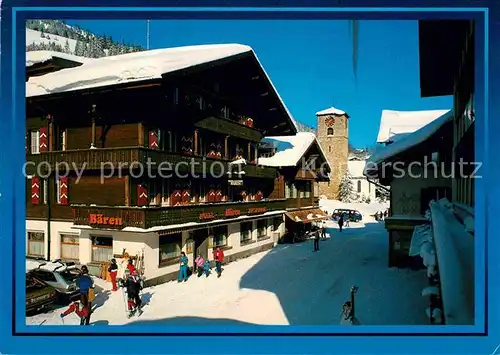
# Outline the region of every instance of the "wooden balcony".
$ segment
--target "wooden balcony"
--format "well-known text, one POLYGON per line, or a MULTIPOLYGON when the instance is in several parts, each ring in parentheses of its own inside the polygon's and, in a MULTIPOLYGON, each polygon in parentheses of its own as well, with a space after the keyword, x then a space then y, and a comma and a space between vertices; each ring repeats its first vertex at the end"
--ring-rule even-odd
MULTIPOLYGON (((194 156, 162 151, 140 147, 127 147, 123 148, 104 148, 80 150, 53 151, 27 155, 27 164, 26 173, 32 176, 39 166, 42 172, 50 168, 52 172, 57 166, 60 170, 80 170, 100 171, 114 168, 116 172, 121 167, 123 175, 127 175, 131 168, 137 168, 142 165, 147 173, 148 165, 154 171, 160 168, 166 176, 171 169, 173 174, 177 165, 177 172, 184 174, 191 172, 202 174, 204 170, 207 176, 214 175, 219 176, 228 171, 229 161, 199 156, 194 156)), ((252 164, 241 166, 245 177, 272 178, 276 177, 276 169, 272 167, 265 167, 252 164)))
POLYGON ((204 222, 234 218, 239 216, 248 215, 259 215, 272 211, 285 210, 285 199, 278 200, 267 200, 251 202, 233 202, 213 204, 185 205, 178 206, 142 208, 136 207, 73 206, 74 225, 88 225, 101 228, 122 229, 126 227, 147 228, 194 222, 204 222))

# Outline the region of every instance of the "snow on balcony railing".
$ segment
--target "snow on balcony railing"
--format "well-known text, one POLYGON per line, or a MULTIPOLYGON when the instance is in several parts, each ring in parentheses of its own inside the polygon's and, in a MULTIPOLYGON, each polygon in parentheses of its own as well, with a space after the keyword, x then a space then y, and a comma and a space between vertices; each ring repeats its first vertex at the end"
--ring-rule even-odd
POLYGON ((474 239, 472 235, 466 232, 463 225, 456 217, 453 210, 453 205, 444 199, 437 202, 433 201, 430 204, 431 216, 433 228, 433 238, 436 251, 438 266, 445 322, 449 325, 474 325, 474 239))

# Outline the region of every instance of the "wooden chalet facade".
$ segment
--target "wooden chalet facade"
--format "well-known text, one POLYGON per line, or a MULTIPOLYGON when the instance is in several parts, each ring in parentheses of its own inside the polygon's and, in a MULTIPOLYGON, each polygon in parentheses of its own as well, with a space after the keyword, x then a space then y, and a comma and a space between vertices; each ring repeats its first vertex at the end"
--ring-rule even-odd
MULTIPOLYGON (((41 95, 27 93, 26 150, 28 164, 26 170, 27 255, 49 259, 75 259, 92 267, 126 253, 133 255, 144 252, 146 277, 150 285, 176 278, 180 252, 185 250, 192 264, 196 252, 212 259, 211 248, 218 245, 224 249, 228 261, 272 247, 284 232, 284 214, 288 206, 311 205, 312 199, 310 193, 289 201, 284 196, 283 180, 276 167, 257 166, 259 144, 264 135, 288 135, 296 133, 295 124, 251 49, 240 53, 190 65, 164 73, 158 78, 117 82, 110 85, 93 85, 80 89, 61 90, 41 95)), ((86 65, 42 76, 39 80, 69 80, 80 75, 86 65)), ((160 58, 173 61, 184 59, 168 49, 156 53, 160 58)), ((95 60, 92 64, 96 69, 109 58, 95 60)), ((125 60, 139 57, 135 54, 115 57, 125 60)), ((199 46, 199 55, 210 46, 199 46)), ((37 77, 28 81, 36 84, 37 77)))
POLYGON ((260 165, 277 167, 279 176, 274 189, 275 197, 286 199, 285 228, 287 236, 294 231, 311 229, 312 223, 329 218, 319 207, 319 198, 317 192, 317 183, 329 181, 331 168, 323 151, 314 133, 300 132, 293 136, 277 137, 267 137, 266 139, 279 142, 277 149, 268 149, 259 160, 260 165))

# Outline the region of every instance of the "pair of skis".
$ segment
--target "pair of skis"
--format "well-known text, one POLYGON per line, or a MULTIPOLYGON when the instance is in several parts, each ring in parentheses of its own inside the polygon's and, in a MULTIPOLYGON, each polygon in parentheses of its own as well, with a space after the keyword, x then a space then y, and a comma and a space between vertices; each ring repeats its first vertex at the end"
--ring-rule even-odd
MULTIPOLYGON (((137 307, 133 310, 129 310, 128 303, 128 296, 126 290, 125 292, 125 287, 121 286, 122 294, 123 298, 123 302, 125 309, 125 314, 127 318, 131 318, 132 316, 137 315, 137 317, 139 317, 143 314, 143 310, 137 307)), ((139 297, 141 294, 142 293, 139 293, 139 297)))

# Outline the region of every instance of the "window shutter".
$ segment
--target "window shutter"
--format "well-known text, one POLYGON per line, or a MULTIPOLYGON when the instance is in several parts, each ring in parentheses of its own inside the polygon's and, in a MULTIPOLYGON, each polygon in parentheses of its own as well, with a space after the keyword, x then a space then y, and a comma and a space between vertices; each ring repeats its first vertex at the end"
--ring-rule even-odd
POLYGON ((59 200, 61 205, 68 205, 69 196, 68 195, 68 181, 67 177, 61 177, 59 181, 59 192, 58 190, 59 196, 59 200))
POLYGON ((39 204, 40 202, 40 178, 38 177, 32 177, 31 180, 31 200, 32 204, 39 204))
POLYGON ((41 127, 39 130, 39 150, 40 152, 44 152, 48 151, 48 128, 46 127, 41 127))
POLYGON ((158 131, 156 130, 150 130, 148 135, 149 137, 149 148, 152 149, 159 149, 159 147, 158 131))
POLYGON ((217 185, 217 190, 215 192, 215 201, 218 202, 222 201, 223 194, 222 193, 222 189, 221 185, 217 185))
POLYGON ((137 205, 140 207, 148 205, 148 191, 146 186, 141 184, 137 185, 137 205))

